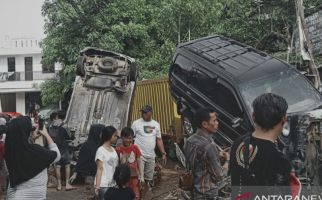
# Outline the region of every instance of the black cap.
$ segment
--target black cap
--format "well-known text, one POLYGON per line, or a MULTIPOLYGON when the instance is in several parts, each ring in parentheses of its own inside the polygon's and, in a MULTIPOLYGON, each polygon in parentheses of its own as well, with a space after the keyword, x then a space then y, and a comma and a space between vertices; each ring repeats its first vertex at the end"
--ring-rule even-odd
POLYGON ((152 112, 152 107, 150 105, 146 105, 144 106, 139 110, 143 113, 152 112))

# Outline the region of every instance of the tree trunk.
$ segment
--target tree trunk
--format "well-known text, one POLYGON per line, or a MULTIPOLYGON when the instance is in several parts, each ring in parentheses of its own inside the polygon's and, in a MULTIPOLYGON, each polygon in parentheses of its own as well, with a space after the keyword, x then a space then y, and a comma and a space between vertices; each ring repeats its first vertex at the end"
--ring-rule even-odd
POLYGON ((296 10, 298 27, 301 53, 303 60, 305 60, 309 62, 309 68, 310 72, 314 77, 314 86, 318 89, 320 88, 321 82, 318 70, 317 70, 312 52, 312 45, 309 36, 307 27, 305 22, 303 0, 296 0, 296 10))

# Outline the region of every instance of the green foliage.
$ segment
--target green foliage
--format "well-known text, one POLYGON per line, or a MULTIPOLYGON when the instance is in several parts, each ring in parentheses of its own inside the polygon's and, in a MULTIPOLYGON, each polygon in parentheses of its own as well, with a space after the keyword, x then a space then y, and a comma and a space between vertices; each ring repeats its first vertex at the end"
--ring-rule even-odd
MULTIPOLYGON (((136 59, 139 65, 140 79, 161 77, 166 76, 177 44, 208 35, 219 34, 235 39, 270 53, 281 52, 287 52, 287 48, 291 43, 291 37, 295 28, 295 0, 207 0, 203 1, 197 0, 114 0, 109 1, 103 0, 45 0, 42 11, 47 20, 45 26, 47 36, 42 43, 44 64, 59 62, 65 66, 58 81, 54 83, 46 83, 43 87, 42 98, 46 102, 62 100, 66 92, 70 90, 74 79, 75 64, 80 50, 87 46, 91 46, 123 53, 136 59), (53 93, 58 93, 55 97, 49 96, 53 93)), ((304 0, 305 5, 310 11, 315 10, 320 1, 316 0, 304 0)))

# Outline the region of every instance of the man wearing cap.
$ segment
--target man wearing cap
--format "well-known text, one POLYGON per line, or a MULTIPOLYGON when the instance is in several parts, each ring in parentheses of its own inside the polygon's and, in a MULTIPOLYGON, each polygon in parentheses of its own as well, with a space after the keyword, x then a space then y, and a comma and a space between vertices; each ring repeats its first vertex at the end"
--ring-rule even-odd
MULTIPOLYGON (((156 143, 162 155, 163 162, 165 165, 167 159, 161 135, 160 124, 156 121, 152 119, 152 107, 148 105, 144 105, 141 110, 141 118, 133 122, 132 126, 135 136, 135 144, 140 148, 142 155, 142 159, 141 166, 142 174, 144 174, 144 180, 150 184, 153 179, 155 164, 155 150, 156 143)), ((143 181, 143 176, 140 181, 143 181)))

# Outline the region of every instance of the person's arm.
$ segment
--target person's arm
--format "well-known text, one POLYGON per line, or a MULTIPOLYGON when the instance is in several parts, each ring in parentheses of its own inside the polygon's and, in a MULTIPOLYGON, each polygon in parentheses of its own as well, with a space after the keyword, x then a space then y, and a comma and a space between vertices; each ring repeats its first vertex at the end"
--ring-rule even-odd
POLYGON ((103 162, 100 160, 96 160, 97 169, 96 176, 95 191, 96 194, 98 194, 98 190, 100 189, 101 180, 103 171, 103 162))
POLYGON ((48 133, 46 129, 41 130, 43 131, 37 131, 46 139, 48 146, 49 150, 54 151, 58 154, 57 155, 54 161, 52 162, 54 163, 60 160, 61 159, 61 155, 59 150, 57 146, 52 139, 48 133))
POLYGON ((162 155, 163 164, 166 165, 167 161, 167 158, 166 153, 164 147, 163 141, 162 138, 157 138, 156 142, 159 149, 162 155))
POLYGON ((210 173, 215 175, 220 180, 221 180, 227 175, 228 169, 228 164, 227 160, 223 166, 222 167, 219 158, 219 154, 215 146, 213 145, 207 145, 209 146, 205 147, 206 155, 207 162, 209 163, 209 171, 210 173))
POLYGON ((157 133, 157 137, 156 141, 158 148, 160 151, 162 155, 163 164, 166 165, 167 161, 166 151, 165 153, 165 151, 163 142, 161 133, 160 126, 157 126, 157 130, 156 128, 157 133))
POLYGON ((138 167, 138 169, 139 173, 138 171, 139 175, 138 173, 139 180, 140 182, 144 182, 144 173, 142 167, 140 166, 142 166, 141 162, 142 164, 142 159, 140 155, 137 159, 138 167))
POLYGON ((47 141, 48 145, 55 144, 56 145, 46 130, 47 129, 43 129, 43 130, 40 131, 40 129, 38 132, 45 137, 46 141, 47 141))

